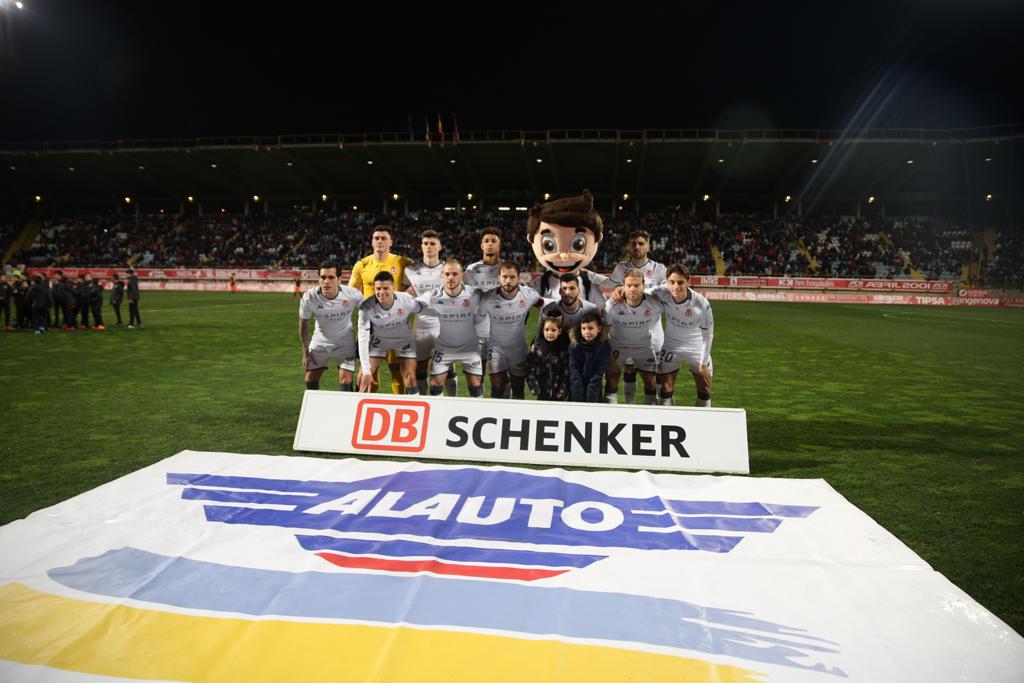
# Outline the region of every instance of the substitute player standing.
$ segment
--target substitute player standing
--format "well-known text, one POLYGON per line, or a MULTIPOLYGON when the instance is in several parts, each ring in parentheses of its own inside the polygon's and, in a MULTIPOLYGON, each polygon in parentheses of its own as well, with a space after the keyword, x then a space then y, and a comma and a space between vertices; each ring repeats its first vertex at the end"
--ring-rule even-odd
POLYGON ((674 264, 668 268, 667 284, 647 291, 647 295, 663 303, 666 320, 665 341, 659 356, 658 382, 660 386, 660 401, 662 405, 672 405, 675 380, 680 367, 686 364, 694 378, 697 396, 695 406, 710 407, 713 369, 711 357, 714 323, 710 302, 702 295, 689 288, 690 272, 684 265, 674 264))
POLYGON ((644 384, 646 405, 657 405, 656 371, 658 367, 654 336, 654 329, 661 326, 661 317, 664 307, 661 302, 645 294, 643 273, 635 269, 625 271, 623 288, 624 300, 609 299, 605 304, 604 315, 605 322, 610 328, 609 342, 612 354, 606 375, 606 403, 617 403, 618 383, 622 360, 632 358, 644 384))
POLYGON ((443 266, 441 274, 443 285, 435 291, 421 296, 419 300, 437 314, 440 324, 440 330, 431 367, 431 395, 441 395, 449 370, 457 363, 461 363, 467 382, 470 396, 479 397, 483 394, 482 379, 483 369, 479 351, 479 341, 475 327, 481 293, 464 285, 462 266, 457 259, 448 259, 443 266))
POLYGON ((339 284, 337 264, 325 263, 319 270, 319 286, 308 289, 300 300, 299 313, 300 320, 299 329, 303 352, 302 362, 305 373, 306 389, 319 390, 319 381, 328 364, 330 358, 334 358, 339 368, 339 383, 342 391, 351 391, 357 351, 355 335, 351 320, 352 314, 365 299, 359 290, 339 284), (308 320, 315 317, 314 333, 310 340, 308 320))
POLYGON ((419 394, 416 379, 416 349, 412 331, 409 325, 410 316, 419 313, 423 307, 422 303, 412 296, 404 292, 394 292, 394 279, 388 271, 382 271, 374 277, 374 296, 363 301, 359 306, 358 319, 358 342, 361 373, 359 383, 359 392, 370 392, 373 388, 373 376, 388 353, 394 353, 399 361, 406 394, 419 394))
MULTIPOLYGON (((405 268, 403 285, 411 287, 417 297, 434 291, 442 286, 441 273, 443 265, 440 260, 442 245, 439 234, 435 230, 429 229, 422 232, 420 236, 422 259, 405 268)), ((435 313, 424 310, 416 315, 414 323, 414 334, 417 356, 416 381, 421 394, 428 394, 428 368, 430 359, 433 355, 441 324, 435 313)), ((457 392, 457 375, 451 371, 445 385, 445 391, 448 396, 455 396, 457 392)))
POLYGON ((487 370, 490 375, 492 398, 504 398, 507 386, 511 385, 511 398, 523 400, 525 396, 526 361, 529 351, 525 336, 525 323, 533 307, 544 305, 544 301, 536 290, 520 283, 520 267, 516 264, 507 260, 500 265, 500 287, 482 294, 478 311, 489 319, 490 325, 489 356, 487 370))
MULTIPOLYGON (((371 238, 373 253, 355 264, 349 282, 349 286, 362 290, 364 300, 374 296, 374 279, 377 273, 385 271, 390 273, 397 284, 403 282, 405 268, 413 262, 407 257, 391 254, 390 250, 393 243, 393 236, 389 227, 385 225, 379 225, 374 228, 371 238)), ((397 359, 393 353, 388 356, 388 364, 392 377, 392 393, 399 394, 405 392, 397 359)), ((378 377, 376 373, 373 378, 376 386, 378 377)))

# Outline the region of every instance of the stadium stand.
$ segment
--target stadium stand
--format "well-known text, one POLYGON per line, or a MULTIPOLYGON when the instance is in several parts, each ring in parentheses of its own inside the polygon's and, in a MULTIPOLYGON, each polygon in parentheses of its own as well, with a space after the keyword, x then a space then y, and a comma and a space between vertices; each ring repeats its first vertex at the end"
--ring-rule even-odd
MULTIPOLYGON (((416 212, 394 218, 366 213, 311 213, 296 211, 255 217, 217 213, 200 216, 172 216, 168 214, 121 216, 114 214, 83 216, 45 221, 30 248, 14 254, 14 260, 33 266, 112 266, 294 268, 310 267, 323 257, 351 264, 368 253, 370 228, 380 222, 391 224, 397 252, 416 256, 419 232, 429 227, 442 233, 447 254, 469 261, 479 258, 477 231, 486 226, 498 226, 504 234, 503 256, 529 266, 533 254, 525 238, 525 216, 493 213, 416 212)), ((809 275, 896 278, 957 279, 978 256, 973 246, 978 227, 932 218, 775 217, 757 214, 692 215, 682 212, 622 214, 607 221, 605 245, 592 267, 607 272, 623 257, 624 236, 638 228, 652 235, 652 256, 660 262, 684 262, 697 274, 742 275, 809 275)), ((1020 243, 1006 236, 997 244, 987 269, 988 277, 1011 278, 1021 273, 1020 243)), ((5 226, 0 247, 6 249, 17 232, 5 226)))

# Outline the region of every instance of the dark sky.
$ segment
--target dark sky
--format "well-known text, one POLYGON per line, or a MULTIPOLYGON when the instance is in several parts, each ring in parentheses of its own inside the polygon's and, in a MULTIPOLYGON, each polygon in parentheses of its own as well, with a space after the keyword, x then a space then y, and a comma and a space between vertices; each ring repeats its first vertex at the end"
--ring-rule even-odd
POLYGON ((406 131, 410 115, 417 131, 442 112, 448 130, 454 113, 461 129, 769 127, 971 127, 1024 121, 1024 3, 1016 0, 922 0, 903 2, 687 3, 617 3, 607 10, 586 6, 419 3, 276 2, 260 8, 248 3, 53 0, 25 0, 25 9, 2 8, 0 22, 0 140, 18 141, 381 131, 406 131))

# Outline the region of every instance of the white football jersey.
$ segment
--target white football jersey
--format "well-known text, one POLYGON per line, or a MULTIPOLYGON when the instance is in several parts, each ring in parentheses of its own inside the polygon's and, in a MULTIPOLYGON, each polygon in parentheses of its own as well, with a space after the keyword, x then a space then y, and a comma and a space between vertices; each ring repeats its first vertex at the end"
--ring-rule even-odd
POLYGON ((562 327, 564 331, 576 326, 587 312, 594 311, 603 314, 603 309, 590 301, 579 299, 580 305, 573 311, 567 310, 560 299, 556 302, 550 303, 545 306, 542 311, 542 315, 548 317, 553 317, 556 311, 561 314, 562 322, 562 327))
POLYGON ((662 314, 664 307, 662 303, 653 297, 645 295, 637 306, 630 306, 625 300, 618 303, 608 300, 605 305, 604 316, 606 325, 611 326, 610 338, 620 346, 629 346, 644 347, 652 344, 652 334, 655 328, 660 327, 662 314))
POLYGON ((408 321, 411 315, 418 313, 424 305, 418 300, 405 292, 395 292, 395 299, 390 308, 385 309, 374 296, 363 301, 359 308, 358 323, 361 335, 365 332, 374 338, 387 342, 412 341, 412 333, 408 321))
POLYGON ((667 279, 667 270, 665 265, 649 259, 643 266, 637 266, 628 261, 618 263, 613 270, 609 278, 615 285, 622 285, 626 271, 630 269, 640 270, 644 276, 644 284, 645 288, 651 288, 664 284, 667 279))
POLYGON ((666 324, 664 348, 674 350, 703 350, 705 359, 710 355, 710 348, 705 349, 705 335, 709 338, 713 331, 714 323, 711 305, 707 298, 692 289, 688 289, 688 297, 682 302, 676 303, 667 286, 663 285, 646 292, 649 296, 656 299, 663 304, 667 323, 666 324))
MULTIPOLYGON (((443 262, 439 262, 436 266, 426 266, 421 260, 405 268, 404 274, 405 282, 415 290, 417 298, 442 286, 441 273, 443 262)), ((425 310, 417 314, 414 325, 416 330, 435 330, 440 324, 436 315, 429 311, 425 310)))
POLYGON ((500 288, 483 293, 478 310, 490 319, 490 338, 492 347, 511 347, 515 345, 525 344, 525 321, 528 317, 532 308, 541 300, 539 292, 521 283, 511 299, 504 298, 500 288))
POLYGON ((480 291, 482 293, 495 289, 500 286, 500 275, 501 261, 499 260, 495 265, 487 264, 482 261, 475 262, 466 267, 464 275, 464 285, 480 291))
POLYGON ((479 291, 463 285, 455 296, 448 295, 442 287, 421 296, 418 300, 426 307, 436 314, 440 322, 440 331, 437 343, 437 349, 447 352, 477 351, 479 340, 474 324, 481 295, 479 291))
POLYGON ((300 301, 299 314, 301 319, 308 320, 315 316, 315 327, 311 344, 323 343, 332 344, 342 343, 348 339, 354 339, 354 331, 351 320, 352 314, 364 300, 363 294, 357 289, 344 285, 339 285, 339 293, 331 300, 322 295, 320 286, 311 288, 304 293, 300 301))

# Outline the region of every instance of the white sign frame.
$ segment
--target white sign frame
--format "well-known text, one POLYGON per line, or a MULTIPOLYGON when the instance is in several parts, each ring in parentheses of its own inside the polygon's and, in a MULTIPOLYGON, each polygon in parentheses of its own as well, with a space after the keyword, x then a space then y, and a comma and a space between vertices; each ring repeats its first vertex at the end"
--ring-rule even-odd
POLYGON ((395 456, 451 460, 693 472, 750 473, 745 409, 507 400, 357 393, 307 390, 304 395, 292 448, 298 451, 395 456))

